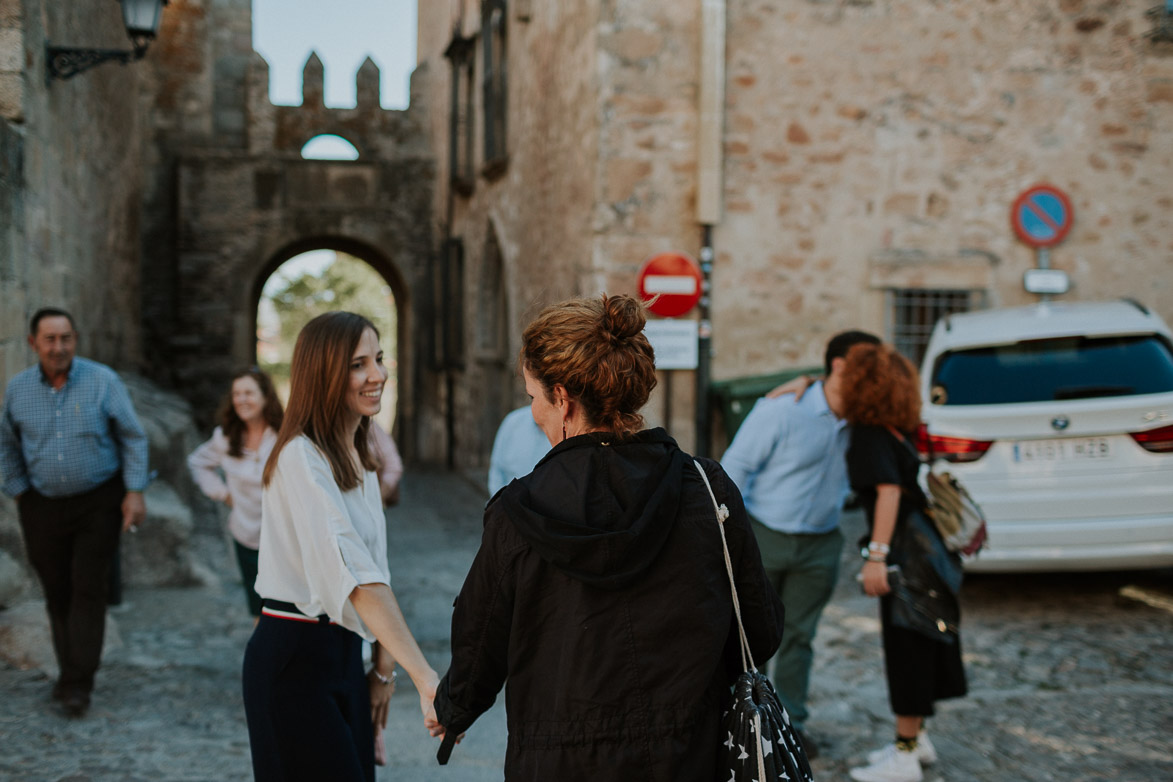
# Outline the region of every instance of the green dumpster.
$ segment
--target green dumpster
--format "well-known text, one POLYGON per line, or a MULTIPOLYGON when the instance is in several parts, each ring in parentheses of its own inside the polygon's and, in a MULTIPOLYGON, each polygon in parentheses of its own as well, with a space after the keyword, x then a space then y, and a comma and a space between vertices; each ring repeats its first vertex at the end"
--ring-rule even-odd
POLYGON ((731 442, 736 432, 758 399, 774 388, 802 374, 822 375, 823 367, 806 367, 784 370, 773 374, 736 378, 710 382, 710 403, 719 410, 723 423, 727 442, 731 442))

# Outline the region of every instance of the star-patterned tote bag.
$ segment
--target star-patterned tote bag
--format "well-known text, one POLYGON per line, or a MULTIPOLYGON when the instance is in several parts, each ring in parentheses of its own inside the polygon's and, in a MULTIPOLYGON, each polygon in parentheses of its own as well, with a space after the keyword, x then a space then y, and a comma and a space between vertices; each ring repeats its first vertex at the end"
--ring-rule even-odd
POLYGON ((730 777, 726 780, 722 771, 721 782, 814 782, 807 756, 800 739, 768 678, 755 668, 742 621, 730 556, 725 538, 723 524, 730 514, 725 505, 718 504, 706 474, 700 464, 694 460, 694 464, 708 489, 714 505, 721 536, 739 635, 743 669, 734 686, 731 702, 721 721, 724 739, 719 756, 725 758, 730 777))

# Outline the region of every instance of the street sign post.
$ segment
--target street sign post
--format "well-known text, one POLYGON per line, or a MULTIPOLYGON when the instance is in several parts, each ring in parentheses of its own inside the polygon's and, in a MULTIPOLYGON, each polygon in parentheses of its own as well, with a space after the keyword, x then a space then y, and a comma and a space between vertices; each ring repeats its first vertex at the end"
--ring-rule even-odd
POLYGON ((1036 248, 1049 248, 1059 243, 1066 237, 1072 226, 1073 212, 1070 200, 1064 192, 1051 185, 1041 184, 1029 188, 1018 196, 1011 209, 1011 222, 1016 234, 1025 243, 1036 248))
POLYGON ((678 369, 683 370, 696 370, 698 366, 698 323, 694 320, 667 320, 649 320, 645 326, 644 333, 652 346, 655 354, 655 365, 658 370, 678 369))
POLYGON ((1037 257, 1036 269, 1028 270, 1024 276, 1024 288, 1029 292, 1039 294, 1044 302, 1053 294, 1067 292, 1070 283, 1064 271, 1050 269, 1050 248, 1061 242, 1071 230, 1073 219, 1073 209, 1068 196, 1059 188, 1046 184, 1039 184, 1025 190, 1014 200, 1010 215, 1012 227, 1021 241, 1035 249, 1037 257))
POLYGON ((677 317, 688 313, 700 300, 702 293, 702 275, 699 265, 690 257, 681 253, 669 252, 655 255, 648 259, 641 268, 638 278, 639 296, 646 301, 651 312, 662 317, 677 317))

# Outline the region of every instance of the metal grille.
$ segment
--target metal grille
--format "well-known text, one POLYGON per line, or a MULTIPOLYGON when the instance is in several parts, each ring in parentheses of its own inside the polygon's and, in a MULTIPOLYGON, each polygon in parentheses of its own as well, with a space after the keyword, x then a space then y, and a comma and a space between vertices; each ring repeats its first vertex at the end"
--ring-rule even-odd
POLYGON ((911 289, 888 289, 887 294, 888 304, 886 308, 888 315, 887 333, 892 344, 904 355, 919 367, 935 324, 941 318, 950 314, 969 311, 980 308, 984 305, 984 292, 971 290, 911 289))

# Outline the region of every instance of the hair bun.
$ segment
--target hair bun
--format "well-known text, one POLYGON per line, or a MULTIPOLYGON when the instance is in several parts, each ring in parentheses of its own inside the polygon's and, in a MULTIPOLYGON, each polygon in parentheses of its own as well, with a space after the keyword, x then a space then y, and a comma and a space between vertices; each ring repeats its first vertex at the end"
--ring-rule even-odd
POLYGON ((618 344, 641 333, 646 323, 646 309, 644 304, 639 300, 629 295, 617 295, 605 297, 603 319, 603 327, 609 338, 614 344, 618 344))

